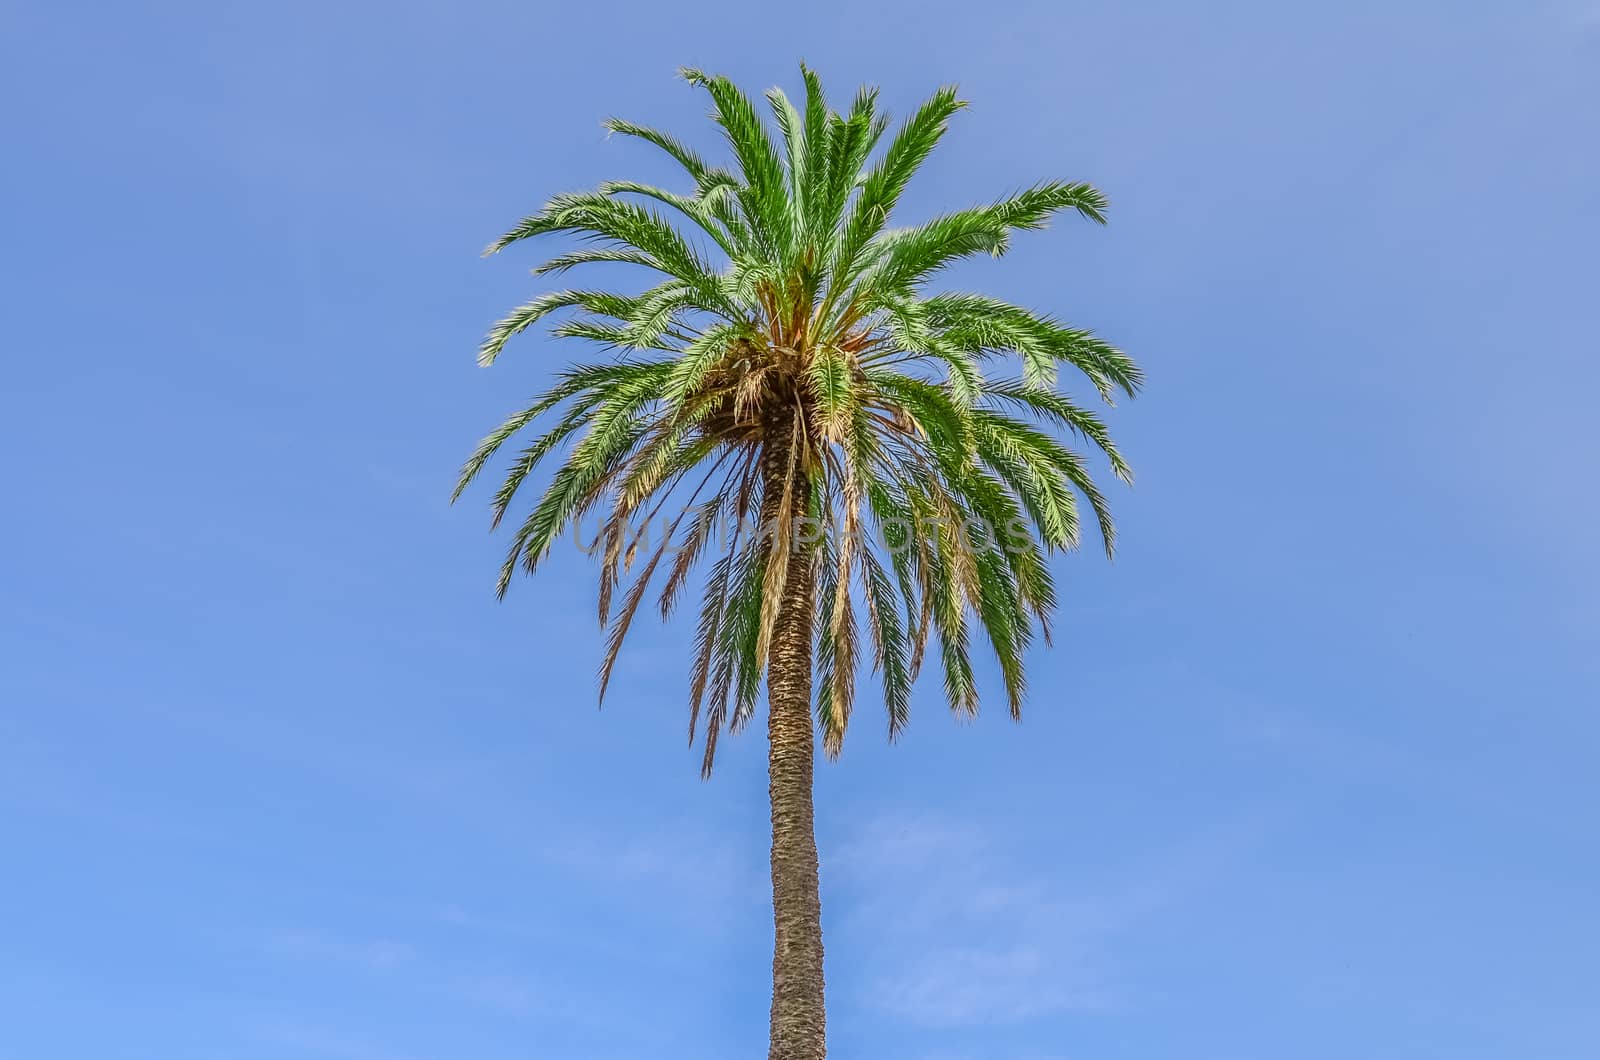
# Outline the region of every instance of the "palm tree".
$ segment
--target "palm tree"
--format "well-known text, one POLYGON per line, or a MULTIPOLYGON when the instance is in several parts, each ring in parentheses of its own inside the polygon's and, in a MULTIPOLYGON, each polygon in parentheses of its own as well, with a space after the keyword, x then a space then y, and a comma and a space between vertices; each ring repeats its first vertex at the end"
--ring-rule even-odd
POLYGON ((701 593, 690 683, 689 742, 703 732, 702 774, 711 774, 720 735, 746 726, 766 684, 775 932, 769 1057, 808 1060, 825 1056, 823 956, 812 792, 815 726, 827 755, 838 756, 852 712, 864 624, 893 739, 908 721, 912 686, 932 641, 951 710, 973 716, 980 705, 970 649, 975 632, 991 644, 1012 717, 1019 717, 1025 690, 1023 659, 1037 624, 1046 639, 1056 597, 1047 556, 1080 543, 1079 498, 1087 502, 1108 555, 1114 544, 1112 518, 1083 458, 1058 438, 1064 432, 1089 444, 1126 480, 1130 472, 1099 417, 1054 389, 1061 364, 1082 373, 1105 402, 1140 388, 1141 372, 1125 354, 1087 332, 990 296, 924 289, 946 265, 975 254, 1004 254, 1013 231, 1037 229, 1063 209, 1102 223, 1105 198, 1087 183, 1042 182, 1008 198, 897 229, 887 223, 906 185, 964 105, 952 87, 938 90, 875 152, 889 125, 872 88, 859 91, 847 112, 830 110, 817 76, 805 67, 803 111, 776 88, 768 93, 776 140, 752 101, 726 78, 686 69, 682 76, 706 92, 735 164, 717 167, 670 134, 617 119, 607 129, 654 144, 682 166, 693 189, 682 193, 625 180, 555 197, 490 246, 488 254, 534 236, 571 233, 584 238, 533 271, 546 276, 601 262, 639 266, 654 284, 634 295, 580 287, 537 296, 492 327, 478 357, 489 366, 510 338, 563 310, 553 334, 596 342, 612 356, 562 371, 549 390, 486 437, 462 469, 456 498, 510 439, 540 420, 546 426, 515 458, 491 505, 498 526, 541 461, 560 452, 561 464, 513 535, 497 586, 503 596, 518 569, 532 574, 567 528, 592 513, 598 518, 599 615, 610 627, 599 682, 602 699, 625 635, 652 584, 664 619, 693 582, 701 593))

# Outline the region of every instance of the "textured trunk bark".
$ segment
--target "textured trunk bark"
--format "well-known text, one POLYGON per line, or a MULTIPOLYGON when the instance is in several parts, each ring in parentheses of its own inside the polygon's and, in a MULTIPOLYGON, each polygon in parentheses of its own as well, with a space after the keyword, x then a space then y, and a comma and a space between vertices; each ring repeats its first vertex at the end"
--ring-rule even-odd
MULTIPOLYGON (((768 672, 769 790, 772 832, 771 862, 775 929, 769 1060, 822 1060, 826 1056, 823 962, 818 866, 813 813, 814 730, 811 707, 814 570, 809 548, 792 555, 771 642, 768 672)), ((768 499, 781 489, 789 459, 786 445, 780 443, 767 450, 764 473, 768 499)), ((803 516, 808 492, 797 482, 795 511, 803 516)), ((777 541, 773 547, 789 547, 790 541, 777 541)))

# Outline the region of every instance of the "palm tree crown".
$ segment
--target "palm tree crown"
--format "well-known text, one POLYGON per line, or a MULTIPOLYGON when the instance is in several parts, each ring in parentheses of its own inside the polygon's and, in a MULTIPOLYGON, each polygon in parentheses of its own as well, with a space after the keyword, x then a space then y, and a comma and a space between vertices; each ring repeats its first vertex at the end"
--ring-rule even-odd
POLYGON ((831 110, 816 74, 805 68, 803 110, 775 88, 767 94, 774 127, 729 79, 686 69, 685 79, 706 91, 734 163, 717 167, 670 134, 616 119, 607 128, 654 144, 681 165, 693 187, 682 193, 624 180, 554 198, 489 247, 490 253, 539 234, 574 233, 585 240, 534 270, 548 276, 593 263, 628 263, 653 274, 652 285, 636 294, 577 288, 540 295, 495 324, 480 348, 479 363, 490 365, 510 338, 563 310, 553 334, 598 342, 611 357, 563 371, 549 390, 486 437, 462 469, 457 497, 511 438, 540 421, 543 431, 518 453, 491 504, 497 526, 544 457, 562 453, 560 466, 513 536, 498 584, 503 595, 518 568, 531 573, 575 520, 598 516, 600 621, 610 623, 600 695, 632 621, 653 584, 665 618, 689 585, 703 586, 691 678, 690 742, 704 729, 703 771, 710 773, 720 732, 740 728, 755 710, 786 585, 804 575, 815 640, 815 708, 826 751, 837 755, 852 711, 864 627, 893 737, 907 721, 911 688, 931 640, 951 709, 969 715, 979 707, 970 649, 975 630, 992 645, 1013 716, 1024 702, 1023 656, 1037 625, 1046 637, 1056 597, 1046 555, 1080 543, 1080 497, 1092 513, 1108 555, 1115 544, 1110 513, 1083 457, 1060 439, 1064 433, 1097 448, 1120 479, 1131 475, 1100 418, 1054 389, 1061 364, 1086 376, 1103 401, 1138 392, 1142 374, 1125 354, 1088 332, 990 296, 926 289, 942 268, 968 255, 1005 253, 1013 231, 1039 228, 1063 209, 1102 223, 1105 198, 1087 183, 1043 182, 1005 199, 900 228, 888 224, 902 192, 964 104, 949 87, 928 98, 877 151, 890 123, 867 88, 845 112, 831 110))

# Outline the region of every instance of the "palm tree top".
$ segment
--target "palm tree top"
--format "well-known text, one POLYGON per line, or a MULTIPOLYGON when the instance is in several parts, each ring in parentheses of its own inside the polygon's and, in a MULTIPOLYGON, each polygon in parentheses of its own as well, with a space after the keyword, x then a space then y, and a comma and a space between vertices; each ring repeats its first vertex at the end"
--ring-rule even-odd
POLYGON ((704 771, 710 774, 719 735, 751 718, 772 650, 780 600, 802 579, 814 617, 817 718, 828 753, 838 754, 852 710, 864 626, 893 738, 908 720, 911 688, 930 646, 940 662, 950 708, 966 715, 979 709, 970 645, 975 630, 994 649, 1011 714, 1019 715, 1025 690, 1023 657, 1037 627, 1047 639, 1056 596, 1047 555, 1080 544, 1080 501, 1087 503, 1108 556, 1116 543, 1111 515, 1086 461, 1064 438, 1086 443, 1125 481, 1132 476, 1100 417, 1056 388, 1062 365, 1087 380, 1103 403, 1137 393, 1143 377, 1129 356, 1087 331, 985 294, 928 290, 943 268, 969 255, 1004 255, 1014 232, 1041 228, 1061 210, 1103 224, 1106 199, 1090 184, 1044 181, 1008 197, 901 228, 889 224, 904 189, 964 104, 953 87, 940 88, 890 135, 874 89, 862 88, 845 111, 831 109, 816 73, 802 66, 805 94, 799 107, 776 87, 767 93, 771 123, 731 80, 686 68, 683 78, 707 92, 733 161, 718 166, 669 133, 613 118, 609 132, 645 140, 676 160, 687 176, 680 192, 627 180, 554 197, 487 248, 490 254, 534 236, 571 234, 580 240, 533 270, 542 277, 603 263, 635 266, 651 280, 627 293, 579 287, 538 295, 494 325, 479 348, 479 363, 492 365, 509 339, 551 317, 554 335, 598 343, 609 356, 561 371, 549 390, 486 437, 462 469, 457 498, 509 441, 538 422, 543 429, 516 455, 492 501, 492 525, 499 525, 543 459, 560 453, 560 466, 514 532, 497 587, 502 596, 519 568, 531 574, 576 520, 598 514, 599 615, 609 626, 600 695, 635 615, 653 584, 663 618, 693 583, 701 595, 690 687, 690 743, 704 720, 704 771))

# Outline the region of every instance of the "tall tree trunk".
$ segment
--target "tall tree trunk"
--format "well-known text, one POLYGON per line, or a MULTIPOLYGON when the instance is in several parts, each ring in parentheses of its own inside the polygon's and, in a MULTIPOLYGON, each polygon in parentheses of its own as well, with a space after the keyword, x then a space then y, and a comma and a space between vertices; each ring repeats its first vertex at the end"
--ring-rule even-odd
MULTIPOLYGON (((814 565, 810 548, 800 548, 791 556, 771 640, 768 668, 769 791, 772 832, 771 863, 775 928, 769 1060, 822 1060, 826 1056, 823 961, 818 866, 813 811, 814 731, 811 702, 814 565)), ((770 500, 782 490, 789 459, 785 438, 765 453, 765 497, 770 500)), ((802 475, 796 474, 794 502, 796 517, 805 515, 809 493, 802 475)), ((773 547, 791 547, 792 541, 773 541, 773 547)))

